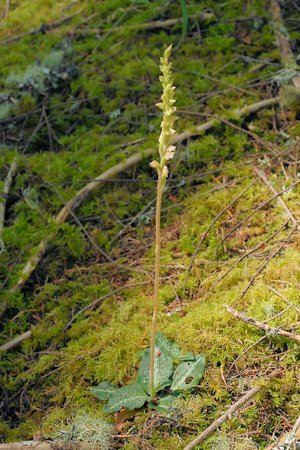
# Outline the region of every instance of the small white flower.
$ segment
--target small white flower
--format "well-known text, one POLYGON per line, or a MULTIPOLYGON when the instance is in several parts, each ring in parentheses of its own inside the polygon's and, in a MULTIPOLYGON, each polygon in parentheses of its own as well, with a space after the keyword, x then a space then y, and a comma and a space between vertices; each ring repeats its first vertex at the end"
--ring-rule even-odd
POLYGON ((165 165, 163 168, 162 174, 163 178, 167 178, 168 176, 168 167, 165 165))
POLYGON ((153 161, 149 164, 151 168, 152 167, 154 169, 158 169, 160 165, 159 165, 158 161, 155 160, 153 161))
POLYGON ((169 160, 173 158, 175 153, 176 147, 172 145, 168 147, 165 155, 166 160, 169 160))

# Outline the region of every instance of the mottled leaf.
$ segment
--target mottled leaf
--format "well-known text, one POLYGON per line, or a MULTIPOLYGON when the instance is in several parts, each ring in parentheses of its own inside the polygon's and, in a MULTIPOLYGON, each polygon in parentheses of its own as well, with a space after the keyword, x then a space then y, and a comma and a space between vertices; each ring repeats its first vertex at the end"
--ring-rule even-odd
POLYGON ((102 382, 97 386, 93 387, 90 389, 91 393, 98 397, 99 399, 104 400, 108 400, 109 398, 118 388, 110 383, 106 381, 103 382, 102 382))
MULTIPOLYGON (((170 378, 173 372, 173 363, 171 355, 165 351, 163 347, 156 346, 155 349, 154 372, 154 382, 155 390, 158 391, 163 389, 171 384, 170 378)), ((141 361, 139 370, 137 380, 144 388, 149 394, 150 390, 150 349, 145 350, 145 351, 141 361)))
POLYGON ((166 396, 161 398, 156 406, 154 407, 158 412, 165 413, 169 412, 170 408, 174 402, 177 398, 175 395, 168 395, 166 396))
POLYGON ((188 352, 188 353, 181 355, 179 355, 177 359, 181 361, 195 361, 195 357, 193 353, 192 352, 188 352))
POLYGON ((202 354, 195 356, 195 361, 184 362, 177 366, 176 370, 174 371, 173 380, 171 387, 171 391, 180 391, 188 389, 197 386, 204 373, 205 367, 205 356, 202 354))
POLYGON ((146 401, 148 397, 140 384, 136 382, 125 386, 113 392, 109 399, 108 403, 103 410, 108 413, 112 413, 117 412, 123 407, 129 410, 137 409, 142 407, 146 401))
POLYGON ((169 340, 163 333, 157 331, 156 336, 156 340, 155 345, 160 348, 164 349, 164 351, 170 355, 174 359, 178 358, 180 354, 180 348, 176 342, 174 341, 169 340))

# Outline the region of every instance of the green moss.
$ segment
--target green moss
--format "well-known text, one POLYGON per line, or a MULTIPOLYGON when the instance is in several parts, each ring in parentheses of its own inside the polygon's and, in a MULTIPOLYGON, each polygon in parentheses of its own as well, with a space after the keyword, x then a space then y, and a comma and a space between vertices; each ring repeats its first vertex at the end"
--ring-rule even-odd
MULTIPOLYGON (((112 290, 127 283, 146 280, 144 276, 111 265, 92 245, 71 217, 61 228, 56 226, 53 219, 66 202, 83 186, 116 163, 136 152, 156 145, 161 119, 154 105, 159 100, 158 63, 163 47, 181 38, 181 25, 167 29, 139 30, 135 26, 149 21, 181 17, 179 2, 141 2, 106 0, 101 2, 81 1, 82 12, 54 30, 27 37, 0 48, 2 67, 0 86, 15 100, 2 103, 0 120, 23 114, 28 118, 12 122, 6 129, 9 141, 0 148, 0 174, 3 181, 16 153, 22 154, 17 175, 11 188, 3 236, 5 251, 0 254, 1 299, 9 305, 1 333, 1 344, 32 327, 33 336, 16 351, 1 355, 0 383, 12 400, 6 419, 0 426, 1 439, 9 441, 31 438, 38 428, 50 434, 59 422, 68 422, 76 409, 103 416, 102 403, 91 396, 88 387, 105 379, 123 385, 135 378, 140 351, 148 346, 152 306, 152 287, 142 286, 121 291, 78 315, 68 330, 64 328, 76 313, 112 290), (53 234, 48 251, 22 293, 9 291, 38 243, 53 234), (58 88, 45 82, 43 70, 61 66, 65 37, 77 27, 66 59, 74 71, 58 88), (48 89, 46 97, 19 85, 35 77, 48 89), (32 135, 40 121, 43 101, 48 120, 32 135), (28 399, 22 417, 16 415, 20 407, 21 396, 28 399), (90 21, 79 24, 87 16, 90 21)), ((179 145, 164 202, 162 269, 159 327, 187 351, 204 352, 209 363, 202 385, 178 401, 172 417, 178 428, 170 429, 167 421, 149 431, 150 415, 142 412, 134 417, 129 425, 138 433, 148 429, 144 438, 158 449, 178 449, 202 431, 253 384, 253 373, 267 374, 270 367, 277 367, 279 372, 253 405, 224 426, 224 440, 235 442, 236 434, 260 429, 254 441, 262 447, 267 443, 260 437, 283 429, 282 415, 292 423, 298 414, 299 353, 294 343, 277 336, 266 338, 252 347, 236 362, 238 373, 229 368, 244 350, 264 336, 262 332, 238 321, 225 312, 224 305, 235 301, 264 260, 251 258, 238 262, 240 256, 272 235, 287 220, 276 200, 259 211, 221 245, 224 235, 256 206, 272 196, 261 182, 255 183, 220 219, 203 242, 192 268, 184 295, 185 270, 200 238, 220 211, 255 179, 249 164, 250 157, 270 169, 263 149, 255 148, 248 135, 223 123, 211 132, 179 145), (217 283, 230 267, 230 273, 217 283)), ((284 148, 288 140, 274 132, 272 110, 242 120, 227 112, 255 101, 265 93, 254 84, 257 73, 252 71, 259 59, 279 62, 272 29, 264 20, 243 22, 252 42, 246 45, 237 37, 236 18, 266 15, 265 5, 259 0, 249 3, 246 13, 240 1, 232 0, 227 4, 206 0, 202 7, 215 12, 218 21, 200 24, 200 29, 191 20, 187 36, 173 57, 180 113, 179 130, 193 129, 207 119, 186 112, 198 112, 225 116, 229 120, 284 148), (233 60, 236 53, 244 56, 233 60)), ((154 177, 146 162, 102 185, 75 211, 84 228, 96 243, 120 263, 151 270, 153 263, 153 210, 151 206, 126 229, 121 238, 111 243, 119 232, 154 199, 154 177)), ((267 320, 287 306, 266 287, 271 284, 297 305, 300 268, 298 243, 293 240, 267 265, 238 307, 259 320, 267 320)), ((12 1, 8 17, 0 26, 1 40, 30 30, 78 11, 78 4, 65 9, 65 2, 29 2, 12 1)), ((272 251, 289 234, 290 226, 259 250, 258 259, 272 251)), ((300 188, 296 187, 283 198, 296 215, 300 188)), ((275 167, 269 177, 278 189, 288 182, 275 167)), ((278 67, 269 65, 259 73, 262 81, 273 76, 278 67)), ((292 138, 297 136, 298 122, 285 123, 287 131, 292 138)), ((296 311, 290 310, 284 316, 284 323, 297 323, 296 311)), ((187 6, 191 15, 199 11, 199 3, 192 1, 187 6)), ((123 448, 137 448, 139 441, 128 441, 123 448)), ((270 322, 274 327, 282 324, 283 316, 270 322)), ((203 443, 203 449, 210 449, 214 440, 203 443)), ((290 181, 295 173, 286 167, 290 181)))

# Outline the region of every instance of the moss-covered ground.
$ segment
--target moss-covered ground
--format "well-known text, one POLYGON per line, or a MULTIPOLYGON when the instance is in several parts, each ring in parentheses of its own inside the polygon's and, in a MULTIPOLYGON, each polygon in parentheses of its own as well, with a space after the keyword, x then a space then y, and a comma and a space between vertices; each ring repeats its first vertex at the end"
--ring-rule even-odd
MULTIPOLYGON (((1 302, 8 305, 2 318, 0 339, 2 344, 31 328, 33 335, 18 348, 0 355, 0 438, 2 442, 29 439, 38 431, 52 436, 79 412, 115 421, 102 411, 103 403, 92 396, 88 388, 106 379, 121 386, 136 377, 140 351, 148 346, 152 311, 152 284, 145 284, 153 272, 155 176, 147 160, 99 187, 76 211, 77 215, 58 228, 53 219, 67 200, 91 180, 129 155, 157 144, 161 117, 155 104, 160 95, 158 60, 167 44, 174 43, 173 61, 178 113, 177 132, 189 130, 215 115, 227 120, 206 134, 178 144, 164 199, 162 227, 163 241, 159 328, 185 350, 206 355, 207 369, 200 387, 182 396, 167 417, 143 409, 126 421, 117 417, 114 445, 127 449, 181 449, 202 431, 234 401, 258 382, 266 388, 219 432, 197 448, 202 449, 264 448, 274 437, 291 428, 299 414, 300 396, 299 346, 295 341, 262 332, 232 317, 223 307, 234 302, 250 286, 235 308, 270 325, 300 333, 299 313, 292 307, 274 319, 288 304, 269 287, 274 288, 299 308, 300 263, 299 235, 278 201, 266 185, 252 170, 258 165, 278 192, 294 184, 281 195, 294 217, 299 218, 299 121, 298 111, 271 107, 241 120, 229 111, 278 94, 278 74, 282 67, 271 24, 268 6, 261 0, 243 2, 187 1, 189 28, 185 36, 179 23, 167 28, 139 29, 140 24, 181 17, 180 2, 158 0, 48 1, 11 0, 7 17, 0 22, 1 93, 0 116, 1 137, 0 178, 2 183, 15 156, 19 167, 8 197, 0 264, 1 302), (25 264, 39 242, 51 234, 53 238, 47 252, 22 291, 11 291, 25 264), (111 291, 133 283, 75 317, 69 329, 65 327, 76 313, 111 291), (200 239, 202 243, 187 278, 187 269, 200 239), (206 236, 202 238, 217 215, 230 204, 206 236), (208 20, 196 16, 202 11, 213 13, 208 20), (35 34, 28 32, 46 25, 35 34)), ((292 2, 285 2, 285 20, 296 55, 299 50, 297 15, 292 2)))

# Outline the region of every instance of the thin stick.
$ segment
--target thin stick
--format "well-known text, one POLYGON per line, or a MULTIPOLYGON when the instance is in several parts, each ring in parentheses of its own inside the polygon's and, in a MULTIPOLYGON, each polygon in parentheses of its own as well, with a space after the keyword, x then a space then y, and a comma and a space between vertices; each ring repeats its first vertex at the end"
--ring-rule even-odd
MULTIPOLYGON (((150 148, 146 150, 142 153, 140 152, 133 155, 124 161, 122 161, 109 169, 90 182, 79 191, 67 202, 65 204, 54 220, 56 224, 60 225, 64 223, 71 213, 71 211, 74 211, 102 182, 110 179, 122 172, 132 167, 140 162, 145 158, 151 155, 154 150, 150 148)), ((15 291, 23 288, 26 282, 41 260, 44 255, 49 244, 53 238, 54 234, 52 234, 45 239, 36 247, 35 255, 30 258, 24 268, 17 282, 11 290, 15 291)))
POLYGON ((237 357, 230 366, 228 371, 230 372, 232 368, 237 362, 238 361, 254 347, 260 343, 261 342, 268 337, 268 335, 264 335, 255 342, 253 343, 244 350, 243 351, 242 353, 237 356, 237 357))
MULTIPOLYGON (((160 29, 169 28, 173 26, 178 24, 182 24, 184 18, 180 17, 179 18, 169 19, 163 21, 159 20, 157 21, 153 21, 146 23, 130 25, 126 25, 112 28, 108 28, 104 30, 94 29, 88 28, 90 29, 83 29, 76 31, 80 34, 98 34, 100 30, 102 33, 106 33, 117 32, 125 30, 129 30, 131 29, 135 31, 144 30, 160 29)), ((190 17, 192 19, 199 19, 207 21, 214 20, 217 18, 213 13, 205 12, 201 12, 190 17)))
MULTIPOLYGON (((70 320, 65 326, 63 331, 66 332, 71 326, 78 316, 86 311, 94 308, 106 299, 123 290, 145 285, 150 283, 146 281, 142 282, 133 283, 121 286, 97 299, 77 312, 70 320)), ((12 340, 0 346, 0 352, 3 352, 12 350, 18 346, 26 340, 30 339, 32 336, 32 330, 28 330, 28 331, 18 336, 12 340)))
POLYGON ((233 234, 235 230, 239 228, 240 226, 254 215, 260 210, 266 206, 272 201, 277 198, 282 194, 300 183, 300 180, 297 180, 289 186, 284 188, 280 191, 275 194, 259 205, 250 213, 245 217, 238 222, 234 227, 229 230, 223 238, 220 244, 223 244, 227 238, 233 234))
POLYGON ((5 4, 5 8, 3 14, 3 19, 5 20, 7 17, 9 12, 10 6, 10 0, 6 0, 5 4))
MULTIPOLYGON (((232 112, 238 117, 244 117, 250 114, 256 113, 262 109, 270 107, 275 105, 279 103, 279 97, 275 97, 270 99, 266 99, 243 107, 235 110, 232 112)), ((195 127, 193 131, 186 131, 177 136, 177 143, 203 133, 217 126, 221 123, 219 119, 213 119, 202 124, 195 127)))
POLYGON ((32 335, 32 331, 30 329, 22 334, 16 337, 10 341, 0 346, 0 352, 10 351, 11 350, 18 346, 26 340, 30 339, 32 335))
POLYGON ((277 196, 278 202, 285 211, 290 219, 297 228, 299 226, 299 222, 294 216, 280 195, 268 179, 263 171, 254 166, 253 167, 254 171, 268 187, 273 194, 277 196))
POLYGON ((272 252, 271 253, 266 260, 252 277, 248 284, 242 292, 238 297, 232 304, 232 306, 236 306, 245 295, 253 284, 255 280, 258 276, 264 269, 271 260, 282 250, 286 243, 287 242, 288 242, 295 230, 295 227, 293 227, 286 240, 272 252))
POLYGON ((238 411, 263 388, 260 386, 256 386, 251 389, 242 397, 238 401, 231 405, 229 409, 216 420, 203 432, 189 444, 185 446, 183 450, 190 450, 200 444, 219 428, 227 419, 231 419, 234 414, 238 411))
POLYGON ((42 450, 74 450, 76 447, 76 450, 91 450, 91 448, 95 449, 100 449, 100 447, 95 445, 90 442, 53 441, 46 441, 42 442, 36 441, 28 441, 24 442, 18 442, 6 444, 0 444, 0 450, 25 450, 29 449, 42 450))
POLYGON ((287 35, 285 31, 285 27, 281 12, 281 8, 277 0, 271 0, 271 10, 273 21, 274 30, 276 37, 277 43, 281 56, 283 64, 287 67, 297 67, 297 63, 295 57, 291 48, 289 40, 287 35))
POLYGON ((209 233, 216 223, 228 209, 242 197, 254 184, 257 180, 256 178, 254 181, 253 181, 245 188, 227 205, 221 210, 213 220, 209 226, 206 230, 202 235, 193 254, 189 265, 186 272, 183 290, 184 295, 186 291, 186 289, 187 283, 189 275, 196 258, 202 244, 204 240, 205 240, 209 233))
POLYGON ((290 306, 293 307, 300 315, 300 308, 299 308, 295 305, 289 300, 274 288, 271 286, 267 286, 268 288, 269 289, 278 296, 290 306))
POLYGON ((249 317, 244 314, 239 312, 233 308, 227 305, 225 309, 236 318, 250 325, 254 326, 263 330, 271 336, 279 335, 290 339, 297 342, 300 346, 300 336, 282 329, 278 328, 273 328, 269 327, 266 323, 260 322, 253 318, 249 317))
POLYGON ((229 269, 218 278, 209 290, 205 295, 203 299, 203 301, 213 292, 215 288, 230 272, 236 268, 236 266, 246 258, 252 254, 257 250, 263 246, 275 237, 276 237, 279 232, 286 227, 289 222, 289 219, 279 228, 270 236, 262 242, 261 242, 256 246, 248 251, 237 260, 229 269))
POLYGON ((72 319, 68 322, 64 328, 64 333, 69 328, 78 316, 86 311, 94 308, 104 301, 106 299, 123 290, 136 287, 146 285, 150 283, 149 281, 144 281, 146 282, 140 282, 128 284, 127 285, 121 286, 97 299, 88 305, 83 308, 75 314, 73 315, 72 319))
POLYGON ((22 33, 19 35, 12 37, 0 42, 0 46, 16 42, 25 37, 40 34, 42 34, 48 31, 50 31, 66 23, 76 16, 83 12, 81 8, 80 10, 79 10, 73 14, 61 19, 47 24, 43 24, 37 28, 27 32, 22 33))
POLYGON ((7 199, 12 183, 14 177, 16 173, 18 165, 17 163, 17 159, 15 158, 12 163, 5 179, 4 184, 3 190, 1 195, 2 199, 0 202, 0 238, 4 228, 5 214, 7 199))

